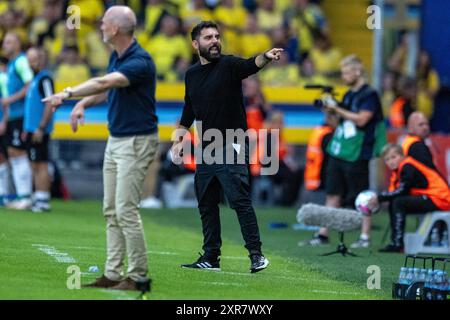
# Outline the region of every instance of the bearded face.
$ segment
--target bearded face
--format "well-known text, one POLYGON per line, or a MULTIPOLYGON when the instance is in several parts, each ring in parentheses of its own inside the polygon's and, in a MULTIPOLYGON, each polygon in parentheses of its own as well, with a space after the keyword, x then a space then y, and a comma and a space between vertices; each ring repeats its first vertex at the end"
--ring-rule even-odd
POLYGON ((216 61, 220 58, 221 52, 221 46, 220 42, 215 44, 207 45, 205 46, 199 45, 199 52, 200 56, 201 56, 210 62, 212 62, 216 61))
POLYGON ((217 61, 221 55, 221 48, 220 35, 217 29, 213 28, 206 28, 202 30, 200 35, 196 41, 197 43, 197 48, 199 55, 208 61, 211 62, 217 61))

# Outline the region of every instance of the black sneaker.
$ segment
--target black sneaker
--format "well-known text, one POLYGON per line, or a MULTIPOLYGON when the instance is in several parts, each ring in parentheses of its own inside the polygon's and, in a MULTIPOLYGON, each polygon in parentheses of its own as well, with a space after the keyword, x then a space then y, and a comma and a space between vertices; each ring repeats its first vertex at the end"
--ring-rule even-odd
POLYGON ((392 244, 390 244, 385 247, 381 249, 379 249, 379 252, 388 253, 404 253, 404 248, 403 246, 399 246, 392 244))
POLYGON ((251 263, 251 267, 250 269, 251 273, 255 273, 264 270, 269 264, 269 260, 262 255, 256 254, 250 256, 251 263))
POLYGON ((203 269, 215 271, 221 271, 219 262, 220 260, 219 259, 213 260, 209 260, 199 253, 200 257, 197 261, 191 264, 185 264, 181 265, 182 268, 203 269))

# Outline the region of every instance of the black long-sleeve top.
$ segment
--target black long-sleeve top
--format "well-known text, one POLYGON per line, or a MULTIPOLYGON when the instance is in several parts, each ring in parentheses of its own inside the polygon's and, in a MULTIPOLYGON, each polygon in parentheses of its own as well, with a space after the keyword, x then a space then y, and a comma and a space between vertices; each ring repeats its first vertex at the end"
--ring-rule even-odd
POLYGON ((378 196, 379 202, 389 201, 396 197, 403 195, 407 195, 412 188, 424 189, 428 187, 428 182, 425 176, 416 168, 410 164, 405 164, 402 169, 400 173, 400 180, 399 187, 392 191, 382 191, 378 196))
POLYGON ((238 129, 247 130, 247 125, 245 108, 243 103, 242 80, 255 73, 260 70, 255 61, 256 57, 245 59, 229 55, 222 55, 220 60, 203 65, 198 62, 187 71, 185 78, 185 103, 180 123, 180 125, 189 128, 192 124, 194 120, 202 121, 202 133, 209 129, 219 129, 224 135, 227 129, 238 129))

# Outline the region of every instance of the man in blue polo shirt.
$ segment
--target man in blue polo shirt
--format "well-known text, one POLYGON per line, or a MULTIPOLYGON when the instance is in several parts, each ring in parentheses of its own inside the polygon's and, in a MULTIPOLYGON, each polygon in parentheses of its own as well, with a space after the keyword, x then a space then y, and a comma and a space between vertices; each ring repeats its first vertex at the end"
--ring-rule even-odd
POLYGON ((48 160, 49 162, 48 149, 50 135, 53 129, 53 118, 52 107, 47 103, 46 105, 40 100, 53 94, 53 84, 52 75, 45 68, 47 59, 45 51, 40 48, 32 47, 27 52, 27 58, 34 73, 34 77, 29 87, 26 97, 24 119, 24 130, 26 134, 26 142, 29 159, 31 162, 34 184, 33 202, 31 210, 34 212, 39 212, 50 211, 50 197, 51 181, 48 169, 48 160))
POLYGON ((104 42, 110 44, 114 49, 110 59, 107 75, 89 80, 73 88, 67 88, 62 92, 45 99, 44 102, 49 102, 55 107, 61 105, 64 99, 75 97, 85 97, 74 106, 71 115, 72 130, 76 131, 79 123, 84 123, 84 109, 108 99, 108 124, 110 135, 105 152, 103 172, 104 178, 104 205, 103 210, 107 226, 107 259, 104 274, 88 287, 104 287, 123 290, 137 290, 139 283, 148 281, 147 253, 143 229, 138 207, 143 183, 148 167, 153 160, 158 147, 157 122, 155 111, 155 101, 156 71, 152 59, 140 46, 133 37, 136 24, 136 17, 132 10, 125 6, 112 6, 104 15, 101 28, 104 42), (124 261, 126 253, 128 257, 128 278, 122 279, 124 261))
POLYGON ((5 36, 3 42, 3 51, 8 59, 7 78, 8 97, 2 98, 2 104, 9 105, 8 118, 8 122, 6 136, 8 148, 8 155, 12 170, 12 174, 15 188, 18 199, 8 204, 8 207, 15 209, 29 209, 31 205, 32 181, 32 174, 29 160, 27 154, 25 141, 22 140, 24 109, 26 92, 33 77, 33 73, 25 55, 22 51, 20 38, 15 32, 8 32, 5 36))

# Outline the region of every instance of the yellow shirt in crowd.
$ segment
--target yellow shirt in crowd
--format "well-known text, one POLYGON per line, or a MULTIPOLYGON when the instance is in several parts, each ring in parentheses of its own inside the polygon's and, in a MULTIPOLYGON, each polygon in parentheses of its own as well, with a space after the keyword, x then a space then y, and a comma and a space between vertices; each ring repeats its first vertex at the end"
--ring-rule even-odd
POLYGON ((174 65, 176 59, 180 57, 190 62, 190 53, 191 53, 186 40, 182 35, 178 35, 171 37, 169 37, 163 34, 158 34, 149 40, 145 48, 151 55, 157 67, 157 72, 159 76, 161 76, 168 80, 177 80, 175 79, 167 79, 173 77, 170 73, 174 65))
POLYGON ((91 76, 89 68, 86 64, 80 63, 73 65, 65 63, 61 63, 57 68, 55 72, 55 92, 61 92, 64 88, 68 87, 72 87, 77 85, 83 82, 88 80, 91 76))

